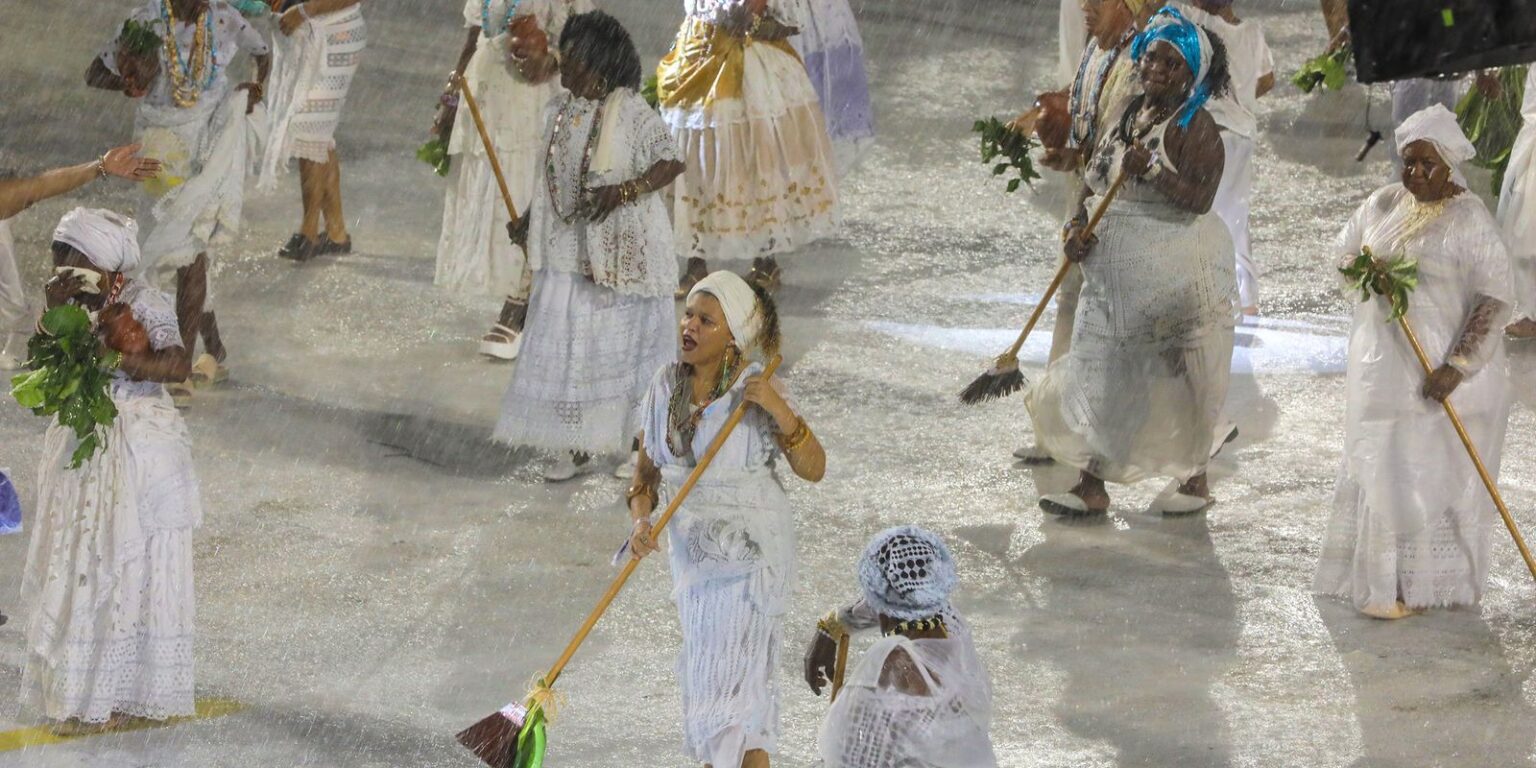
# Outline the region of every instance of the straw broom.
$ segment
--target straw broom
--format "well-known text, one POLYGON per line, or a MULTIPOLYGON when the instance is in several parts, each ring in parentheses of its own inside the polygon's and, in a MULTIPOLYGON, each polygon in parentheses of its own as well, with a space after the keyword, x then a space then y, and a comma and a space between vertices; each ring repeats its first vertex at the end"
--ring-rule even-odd
MULTIPOLYGON (((457 734, 457 740, 492 768, 538 768, 542 765, 546 741, 545 736, 546 706, 553 693, 553 687, 569 662, 640 564, 640 558, 632 556, 613 581, 546 675, 541 678, 522 704, 514 702, 457 734)), ((744 416, 750 404, 744 400, 735 409, 652 529, 653 541, 663 531, 744 416)), ((761 373, 764 379, 771 378, 783 359, 775 354, 761 373)))
MULTIPOLYGON (((959 397, 964 404, 972 405, 1010 395, 1025 387, 1025 379, 1019 367, 1018 354, 1048 306, 1054 295, 1068 274, 1073 263, 1064 258, 1054 277, 1013 345, 995 360, 992 367, 962 390, 959 397)), ((1084 231, 1084 239, 1090 238, 1127 179, 1127 175, 1123 171, 1117 177, 1096 208, 1084 231)))

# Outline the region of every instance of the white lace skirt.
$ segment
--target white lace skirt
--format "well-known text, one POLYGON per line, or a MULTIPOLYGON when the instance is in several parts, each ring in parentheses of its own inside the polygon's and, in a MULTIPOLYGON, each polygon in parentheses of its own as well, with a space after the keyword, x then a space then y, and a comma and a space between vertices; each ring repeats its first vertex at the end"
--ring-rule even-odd
POLYGON ((784 603, 784 581, 771 570, 762 569, 745 576, 694 583, 676 594, 684 644, 675 669, 682 690, 685 753, 693 762, 719 766, 739 766, 747 750, 775 752, 779 728, 779 689, 777 678, 783 631, 783 614, 770 614, 764 607, 784 603))
POLYGON ((54 424, 46 436, 39 476, 39 496, 22 593, 33 606, 26 629, 26 660, 20 696, 24 708, 50 719, 100 723, 119 713, 155 719, 193 715, 193 653, 195 612, 192 541, 200 510, 189 445, 175 409, 164 395, 120 401, 120 417, 109 434, 108 448, 77 470, 64 469, 76 444, 70 432, 54 424))
MULTIPOLYGON (((1390 608, 1400 599, 1413 609, 1477 604, 1486 585, 1493 535, 1503 526, 1459 441, 1451 434, 1442 414, 1403 420, 1384 436, 1384 451, 1375 454, 1385 461, 1397 454, 1437 457, 1438 475, 1407 471, 1400 477, 1361 478, 1350 475, 1347 463, 1339 472, 1333 510, 1325 534, 1313 591, 1349 599, 1357 609, 1390 608)), ((1463 420, 1493 477, 1498 478, 1502 455, 1504 413, 1464 415, 1463 420)), ((1397 466, 1411 466, 1412 458, 1397 456, 1397 466)))
POLYGON ((656 369, 676 359, 676 314, 672 298, 623 295, 597 286, 580 274, 545 269, 537 272, 525 327, 526 339, 504 400, 494 439, 512 445, 524 445, 552 451, 573 450, 596 454, 626 453, 641 429, 640 409, 656 369))

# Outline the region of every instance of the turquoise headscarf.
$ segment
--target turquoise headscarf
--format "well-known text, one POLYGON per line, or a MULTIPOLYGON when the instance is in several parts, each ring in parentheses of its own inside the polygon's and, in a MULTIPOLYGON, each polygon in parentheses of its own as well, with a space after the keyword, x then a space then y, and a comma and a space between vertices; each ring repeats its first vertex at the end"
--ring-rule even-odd
POLYGON ((1200 27, 1186 19, 1176 8, 1164 7, 1148 22, 1148 27, 1133 40, 1131 47, 1132 60, 1139 63, 1154 42, 1168 42, 1178 50, 1195 77, 1189 98, 1177 114, 1179 128, 1187 128, 1195 115, 1211 97, 1209 75, 1213 50, 1207 33, 1200 27))

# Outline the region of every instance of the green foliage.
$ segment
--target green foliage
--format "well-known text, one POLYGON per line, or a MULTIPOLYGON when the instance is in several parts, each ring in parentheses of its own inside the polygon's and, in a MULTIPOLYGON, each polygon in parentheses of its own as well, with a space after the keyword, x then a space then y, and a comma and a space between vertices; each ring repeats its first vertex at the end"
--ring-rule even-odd
POLYGON ((658 85, 659 81, 657 75, 653 74, 645 79, 640 94, 653 109, 659 108, 659 96, 658 85))
POLYGON ((1498 75, 1501 87, 1500 98, 1487 99, 1478 87, 1471 89, 1458 105, 1456 110, 1458 122, 1477 150, 1472 164, 1492 171, 1492 193, 1496 197, 1500 194, 1515 139, 1524 124, 1521 109, 1528 67, 1517 66, 1503 68, 1498 75))
POLYGON ((1006 188, 1009 193, 1016 192, 1024 182, 1032 185, 1032 181, 1041 177, 1034 167, 1030 153, 1036 144, 1032 138, 1011 129, 995 117, 974 122, 973 132, 981 134, 981 160, 985 163, 994 163, 991 174, 1001 176, 1012 170, 1018 174, 1009 180, 1006 188))
POLYGON ((439 137, 431 139, 420 147, 416 153, 417 159, 433 167, 438 176, 446 176, 450 170, 452 160, 449 154, 447 140, 439 137))
POLYGON ((1352 51, 1350 45, 1344 45, 1331 53, 1325 53, 1309 60, 1292 76, 1291 82, 1304 93, 1311 94, 1320 84, 1328 91, 1339 91, 1349 80, 1349 61, 1352 51))
POLYGON ((542 705, 534 704, 530 708, 518 737, 514 768, 542 768, 547 748, 546 723, 547 719, 542 705))
POLYGON ((1340 272, 1349 280, 1351 289, 1360 292, 1362 301, 1368 301, 1375 295, 1388 297, 1390 308, 1389 321, 1395 321, 1404 316, 1409 308, 1409 296, 1418 285, 1418 267, 1416 261, 1402 258, 1389 261, 1377 259, 1369 247, 1365 247, 1348 266, 1340 268, 1340 272))
POLYGON ((114 371, 121 364, 121 355, 114 352, 103 352, 86 311, 79 307, 66 305, 47 310, 42 319, 42 331, 28 341, 28 372, 12 377, 12 395, 19 404, 42 416, 56 416, 59 423, 74 432, 78 443, 69 468, 76 469, 106 446, 105 428, 111 425, 117 416, 117 410, 109 394, 114 371))
POLYGON ((149 24, 130 19, 124 23, 118 38, 118 43, 127 53, 137 56, 157 57, 164 41, 153 29, 149 24))

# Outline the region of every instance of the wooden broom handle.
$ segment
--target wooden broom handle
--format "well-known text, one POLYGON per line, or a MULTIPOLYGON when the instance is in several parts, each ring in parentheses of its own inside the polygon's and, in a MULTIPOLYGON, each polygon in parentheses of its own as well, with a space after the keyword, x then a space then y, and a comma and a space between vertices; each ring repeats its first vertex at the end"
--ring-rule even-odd
POLYGON ((846 671, 851 642, 851 635, 845 631, 839 635, 838 642, 836 660, 831 688, 830 701, 835 703, 839 694, 845 683, 846 671))
MULTIPOLYGON (((664 529, 709 466, 732 432, 742 419, 751 404, 744 399, 733 411, 704 454, 651 530, 653 541, 664 529)), ((604 595, 568 644, 543 681, 546 686, 552 687, 566 666, 626 583, 640 562, 639 556, 632 556, 613 581, 604 595)), ((766 380, 771 378, 783 360, 781 356, 775 355, 767 364, 760 375, 766 380)))
MULTIPOLYGON (((1073 263, 1064 258, 1053 279, 1046 290, 1017 339, 1004 356, 1016 358, 1028 338, 1045 311, 1054 295, 1069 273, 1073 263)), ((1108 208, 1127 180, 1128 175, 1122 171, 1102 198, 1088 222, 1084 232, 1085 239, 1092 235, 1106 213, 1108 208)))
MULTIPOLYGON (((1477 449, 1452 404, 1448 398, 1441 403, 1501 516, 1530 572, 1536 579, 1536 563, 1493 479, 1484 464, 1477 449)), ((1398 321, 1426 375, 1431 375, 1434 370, 1404 314, 1398 321)))
POLYGON ((514 227, 519 224, 520 218, 511 195, 494 143, 485 126, 478 104, 467 83, 467 78, 461 75, 456 78, 456 84, 469 110, 485 149, 502 197, 509 214, 511 223, 514 227))

